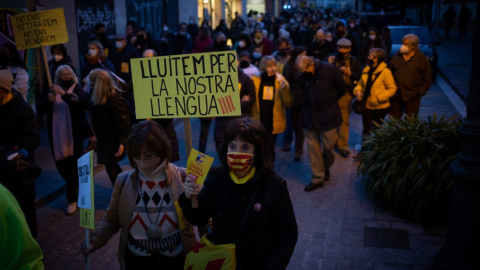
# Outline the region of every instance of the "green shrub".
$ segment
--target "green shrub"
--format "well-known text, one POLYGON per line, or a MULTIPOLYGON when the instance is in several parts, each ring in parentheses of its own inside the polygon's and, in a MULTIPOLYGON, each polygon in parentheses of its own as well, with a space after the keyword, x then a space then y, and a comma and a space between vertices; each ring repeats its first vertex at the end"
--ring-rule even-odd
POLYGON ((399 120, 391 118, 378 126, 364 142, 369 150, 360 160, 358 171, 362 176, 363 184, 369 196, 389 209, 397 213, 400 217, 415 221, 428 222, 445 222, 447 218, 453 178, 448 170, 449 165, 454 161, 459 150, 459 139, 457 131, 462 121, 455 116, 449 119, 439 118, 435 115, 425 120, 421 120, 416 116, 399 120))

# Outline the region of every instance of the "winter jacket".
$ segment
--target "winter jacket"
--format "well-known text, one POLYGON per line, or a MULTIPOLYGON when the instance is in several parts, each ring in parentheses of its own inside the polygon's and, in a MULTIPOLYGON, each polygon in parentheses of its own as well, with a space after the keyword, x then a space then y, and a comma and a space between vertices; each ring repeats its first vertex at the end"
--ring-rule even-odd
MULTIPOLYGON (((366 108, 374 110, 385 109, 390 107, 390 99, 395 93, 397 89, 396 85, 391 72, 387 67, 386 63, 383 62, 378 65, 377 69, 373 73, 372 80, 375 80, 371 87, 370 94, 367 99, 366 108)), ((363 71, 361 78, 354 90, 355 96, 359 92, 365 93, 365 87, 367 83, 368 75, 368 71, 370 70, 370 66, 366 66, 363 71)))
POLYGON ((340 109, 338 103, 338 99, 344 95, 347 87, 345 82, 339 69, 333 65, 314 59, 315 70, 312 78, 307 79, 303 76, 299 77, 302 87, 304 102, 301 113, 302 117, 302 124, 303 128, 308 130, 315 129, 322 131, 330 130, 339 126, 342 120, 340 109))
MULTIPOLYGON (((286 128, 286 121, 285 108, 288 108, 292 106, 294 101, 293 96, 291 92, 289 84, 281 74, 277 73, 276 75, 275 84, 274 102, 273 109, 273 127, 272 134, 278 134, 283 132, 286 128), (285 88, 281 88, 281 84, 282 80, 285 84, 285 88)), ((257 76, 253 76, 252 80, 255 86, 256 100, 255 105, 252 109, 252 117, 260 120, 260 107, 258 94, 260 89, 261 77, 257 76)))
POLYGON ((211 170, 198 197, 198 208, 192 208, 190 200, 185 197, 184 193, 180 196, 179 203, 188 221, 195 225, 204 225, 211 216, 213 224, 212 234, 209 238, 215 244, 233 243, 238 232, 241 220, 250 201, 253 190, 258 184, 258 191, 253 201, 254 207, 250 208, 245 224, 237 239, 236 250, 237 270, 274 269, 285 269, 289 262, 297 240, 298 232, 295 216, 285 180, 276 175, 262 176, 256 171, 254 178, 243 184, 236 184, 231 180, 228 170, 218 167, 211 170))
POLYGON ((118 150, 120 144, 126 145, 126 141, 131 129, 130 114, 126 100, 117 92, 117 94, 109 97, 104 105, 96 105, 90 107, 93 128, 97 139, 97 163, 102 164, 114 162, 117 158, 114 155, 118 150))
POLYGON ((403 55, 399 52, 391 58, 390 68, 398 88, 399 89, 403 100, 406 101, 418 94, 424 96, 431 86, 431 68, 427 58, 421 51, 417 50, 413 56, 407 61, 405 61, 403 55))

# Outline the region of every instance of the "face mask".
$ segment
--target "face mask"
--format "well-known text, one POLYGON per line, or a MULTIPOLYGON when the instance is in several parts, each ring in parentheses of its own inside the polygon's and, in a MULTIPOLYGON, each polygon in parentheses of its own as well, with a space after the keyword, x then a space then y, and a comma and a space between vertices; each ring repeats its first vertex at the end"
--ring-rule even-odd
POLYGON ((242 48, 245 47, 246 43, 245 45, 245 42, 241 40, 241 42, 240 40, 238 46, 242 48))
POLYGON ((167 32, 168 31, 168 27, 163 27, 163 31, 167 32))
POLYGON ((262 57, 262 53, 257 52, 253 52, 252 56, 253 54, 253 58, 256 58, 257 59, 262 57))
POLYGON ((343 37, 344 36, 346 32, 342 30, 340 31, 338 31, 337 34, 339 37, 343 37))
POLYGON ((88 52, 89 55, 93 57, 97 56, 98 52, 96 49, 89 49, 88 52))
POLYGON ((194 24, 194 20, 189 20, 189 24, 194 24))
POLYGON ((249 61, 247 61, 243 60, 245 61, 240 61, 240 68, 245 69, 243 68, 248 68, 250 65, 249 61))
POLYGON ((142 35, 138 35, 136 36, 137 38, 137 42, 143 42, 144 40, 144 36, 142 35))
POLYGON ((404 45, 402 45, 400 49, 400 53, 404 54, 408 54, 410 50, 409 50, 408 46, 404 45))
POLYGON ((377 35, 369 35, 369 39, 373 41, 374 39, 375 41, 376 36, 377 35))
POLYGON ((182 35, 186 35, 186 32, 180 31, 179 30, 179 34, 182 35))
POLYGON ((106 33, 99 33, 99 36, 101 39, 105 39, 106 37, 106 33))
POLYGON ((62 88, 67 89, 68 89, 74 84, 74 80, 72 79, 70 80, 62 80, 61 83, 62 88))
POLYGON ((54 54, 53 56, 56 62, 57 62, 63 59, 63 55, 59 54, 54 54))
POLYGON ((138 159, 134 159, 135 162, 139 170, 146 174, 150 174, 152 172, 161 164, 159 156, 154 158, 140 160, 138 159))
POLYGON ((324 39, 328 41, 328 42, 332 42, 332 37, 328 37, 324 39))
POLYGON ((287 54, 287 50, 285 49, 279 49, 281 50, 277 50, 277 55, 281 57, 285 57, 287 54))
POLYGON ((356 23, 355 25, 355 23, 351 23, 349 24, 350 28, 355 28, 356 23))
POLYGON ((313 76, 313 74, 309 72, 304 72, 300 74, 307 80, 310 80, 313 76))
POLYGON ((251 167, 253 163, 253 154, 244 153, 238 152, 230 152, 228 153, 227 154, 227 162, 230 169, 231 170, 235 172, 243 172, 248 171, 251 167))
POLYGON ((291 19, 290 22, 290 24, 295 24, 296 21, 293 19, 291 19))
POLYGON ((116 41, 116 48, 120 49, 121 48, 122 48, 124 44, 123 41, 116 41))

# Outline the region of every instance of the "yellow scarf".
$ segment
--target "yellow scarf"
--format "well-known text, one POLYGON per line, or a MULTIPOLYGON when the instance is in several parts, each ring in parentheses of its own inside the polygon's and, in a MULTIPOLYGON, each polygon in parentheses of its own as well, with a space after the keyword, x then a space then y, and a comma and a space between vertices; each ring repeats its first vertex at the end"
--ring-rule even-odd
POLYGON ((239 179, 232 170, 231 172, 230 170, 229 174, 232 180, 237 184, 243 184, 245 183, 254 177, 255 171, 257 169, 253 165, 249 173, 244 177, 239 179))
POLYGON ((6 94, 2 100, 1 99, 0 106, 7 104, 13 97, 13 94, 11 92, 7 94, 6 94))

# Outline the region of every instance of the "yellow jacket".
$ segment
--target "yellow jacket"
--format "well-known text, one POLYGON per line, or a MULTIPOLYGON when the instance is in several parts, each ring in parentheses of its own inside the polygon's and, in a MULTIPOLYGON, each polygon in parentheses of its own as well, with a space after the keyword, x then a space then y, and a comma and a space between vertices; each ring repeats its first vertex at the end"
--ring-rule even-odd
MULTIPOLYGON (((275 82, 274 104, 273 109, 273 129, 272 134, 278 134, 283 132, 286 128, 286 121, 285 108, 291 107, 293 104, 293 98, 288 81, 279 73, 277 71, 275 82), (281 88, 281 84, 282 80, 285 84, 285 88, 281 88)), ((258 94, 260 89, 261 79, 259 76, 253 76, 252 79, 254 83, 255 87, 256 97, 256 106, 252 106, 252 111, 251 116, 260 121, 259 95, 258 94)))
MULTIPOLYGON (((397 89, 392 73, 387 67, 386 63, 382 62, 373 73, 372 80, 375 80, 370 91, 370 95, 367 99, 366 108, 371 109, 385 109, 390 107, 390 99, 395 93, 397 89), (374 79, 379 76, 376 80, 374 79)), ((370 70, 370 66, 367 65, 363 71, 360 79, 353 91, 354 95, 356 96, 358 92, 362 92, 365 96, 364 92, 368 77, 368 71, 370 70)))

